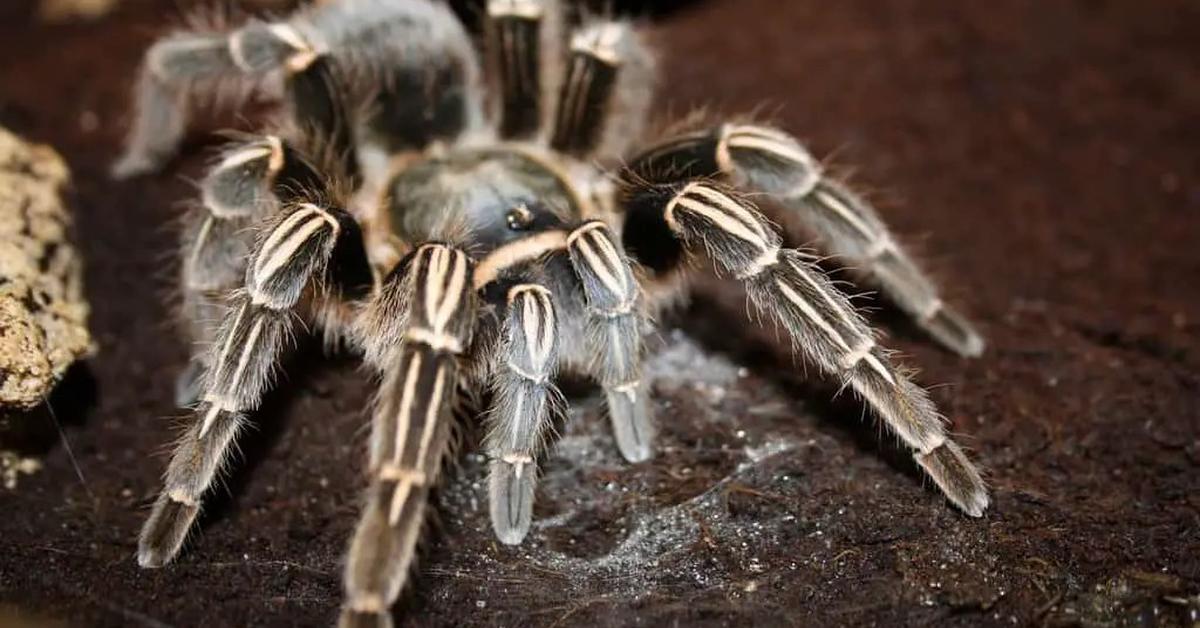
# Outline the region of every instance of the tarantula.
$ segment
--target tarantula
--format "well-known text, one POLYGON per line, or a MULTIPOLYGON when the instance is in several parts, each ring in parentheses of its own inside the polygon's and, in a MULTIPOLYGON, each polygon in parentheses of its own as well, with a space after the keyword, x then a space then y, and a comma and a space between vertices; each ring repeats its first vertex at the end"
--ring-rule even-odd
POLYGON ((165 475, 165 485, 141 533, 137 559, 143 567, 160 567, 175 558, 238 432, 264 395, 290 334, 306 320, 357 348, 381 376, 369 444, 370 486, 346 562, 342 624, 390 624, 390 608, 405 584, 430 493, 449 448, 452 414, 490 397, 483 446, 490 461, 490 515, 495 534, 504 544, 519 544, 530 529, 539 453, 562 398, 553 383, 560 369, 588 375, 602 384, 617 447, 631 463, 651 458, 655 430, 640 364, 649 318, 684 292, 687 261, 701 255, 743 283, 754 306, 779 323, 801 355, 857 393, 906 446, 948 499, 970 516, 981 516, 989 500, 979 473, 949 436, 934 405, 877 343, 876 334, 804 251, 789 248, 747 192, 801 218, 836 256, 857 268, 934 338, 966 357, 980 354, 984 342, 965 320, 948 307, 867 202, 824 172, 799 141, 777 129, 738 120, 716 124, 688 120, 646 141, 654 58, 638 31, 625 22, 588 17, 567 36, 563 9, 553 0, 492 0, 487 3, 482 57, 449 7, 431 0, 337 0, 304 8, 282 21, 251 20, 236 28, 181 32, 159 39, 146 54, 136 92, 137 113, 117 177, 158 169, 173 155, 187 126, 188 106, 199 93, 259 90, 284 103, 278 133, 239 138, 200 181, 201 201, 185 234, 182 273, 184 317, 200 350, 178 384, 179 401, 194 406, 194 419, 179 439, 165 475))

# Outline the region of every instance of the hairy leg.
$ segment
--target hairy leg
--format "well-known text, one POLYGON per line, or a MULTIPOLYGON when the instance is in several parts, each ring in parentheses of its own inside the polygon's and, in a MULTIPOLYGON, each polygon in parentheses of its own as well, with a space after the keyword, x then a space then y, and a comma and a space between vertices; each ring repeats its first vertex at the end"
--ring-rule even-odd
POLYGON ((125 178, 157 170, 173 156, 186 131, 191 108, 197 96, 225 89, 241 90, 274 70, 293 64, 308 64, 315 52, 294 27, 282 23, 270 24, 253 21, 229 33, 195 32, 176 33, 158 40, 146 53, 136 82, 134 119, 126 140, 125 151, 112 168, 114 178, 125 178))
POLYGON ((488 431, 484 448, 491 459, 490 474, 491 520, 498 538, 505 544, 519 544, 529 531, 538 468, 536 459, 554 414, 562 409, 562 398, 552 380, 558 358, 559 335, 557 313, 550 289, 535 283, 518 283, 507 290, 505 297, 503 329, 492 382, 495 398, 492 410, 487 418, 488 431))
POLYGON ((652 444, 655 431, 647 404, 647 383, 641 378, 643 315, 640 309, 640 290, 629 262, 611 231, 603 222, 594 221, 583 224, 567 236, 567 247, 572 264, 582 284, 588 307, 589 333, 584 345, 592 370, 603 386, 618 447, 627 460, 635 462, 649 459, 653 454, 652 444))
POLYGON ((488 76, 494 96, 497 100, 498 127, 501 138, 525 139, 532 136, 545 126, 553 105, 554 91, 560 81, 562 48, 560 39, 563 19, 562 8, 557 0, 490 0, 487 5, 486 40, 485 48, 488 76))
POLYGON ((361 339, 375 346, 368 353, 374 363, 383 369, 384 375, 373 420, 370 450, 371 481, 365 506, 350 545, 345 572, 346 599, 339 625, 391 626, 390 609, 405 584, 424 519, 429 490, 437 480, 449 435, 448 415, 459 375, 458 356, 469 343, 475 319, 475 302, 471 279, 472 265, 465 253, 441 244, 427 244, 418 248, 404 265, 390 277, 362 319, 361 339))
POLYGON ((350 137, 356 141, 364 179, 369 182, 388 175, 390 158, 408 151, 422 151, 433 142, 453 142, 461 133, 480 130, 483 126, 482 95, 478 57, 473 42, 447 2, 437 0, 338 0, 308 12, 303 18, 322 35, 328 51, 315 66, 328 65, 324 70, 334 76, 336 89, 331 94, 345 100, 345 108, 355 123, 350 137))
POLYGON ((302 203, 270 220, 261 232, 245 275, 245 287, 231 296, 207 363, 211 365, 201 380, 203 393, 192 423, 179 439, 166 473, 163 490, 144 526, 139 539, 138 560, 143 567, 159 567, 176 556, 200 508, 202 497, 226 461, 237 433, 269 387, 278 357, 295 323, 295 308, 312 283, 323 279, 330 259, 353 220, 345 212, 302 203))
POLYGON ((550 143, 555 150, 569 154, 587 157, 612 158, 622 155, 643 130, 650 105, 656 73, 654 59, 638 33, 628 23, 600 21, 581 26, 573 35, 555 113, 550 143))
POLYGON ((746 191, 768 193, 797 215, 818 235, 827 249, 860 272, 937 341, 961 355, 971 357, 981 355, 985 343, 970 323, 943 301, 935 285, 893 236, 873 207, 845 185, 826 176, 807 150, 788 134, 772 128, 746 124, 729 124, 675 135, 646 150, 630 162, 629 170, 642 180, 663 183, 717 175, 746 191))
POLYGON ((208 364, 209 348, 215 338, 224 308, 224 296, 242 284, 247 260, 254 246, 254 225, 277 212, 281 205, 301 201, 301 193, 308 194, 322 187, 319 177, 295 151, 278 137, 266 136, 240 141, 228 147, 200 183, 202 206, 190 213, 184 233, 182 272, 183 303, 182 314, 197 350, 187 369, 177 381, 176 402, 182 408, 196 403, 201 391, 200 378, 208 364))
POLYGON ((680 243, 704 251, 718 267, 741 280, 755 306, 775 319, 789 334, 795 348, 825 373, 838 377, 863 398, 894 434, 913 450, 914 458, 954 504, 971 516, 980 516, 988 504, 987 492, 978 471, 946 433, 944 422, 926 393, 890 362, 887 352, 878 345, 875 334, 845 298, 812 262, 812 257, 798 250, 782 248, 780 236, 752 204, 727 189, 705 181, 678 185, 632 184, 626 191, 625 202, 629 212, 657 216, 680 243))

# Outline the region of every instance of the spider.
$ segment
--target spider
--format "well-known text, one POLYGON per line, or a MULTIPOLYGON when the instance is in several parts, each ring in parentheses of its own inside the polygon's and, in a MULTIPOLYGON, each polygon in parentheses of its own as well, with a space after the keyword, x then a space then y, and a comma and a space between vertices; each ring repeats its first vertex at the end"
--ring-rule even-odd
POLYGON ((431 0, 336 0, 300 9, 282 21, 250 20, 237 27, 179 32, 160 39, 147 51, 135 91, 136 115, 114 175, 122 177, 160 169, 177 149, 196 95, 261 92, 280 102, 279 122, 262 135, 238 136, 199 182, 200 200, 185 230, 182 260, 183 314, 198 351, 176 387, 180 403, 195 407, 166 469, 164 487, 141 531, 137 558, 142 567, 162 567, 178 554, 206 493, 267 388, 293 331, 308 322, 356 348, 380 376, 368 448, 369 489, 346 559, 341 625, 391 625, 390 608, 407 582, 428 500, 450 448, 453 417, 490 400, 484 419, 492 528, 504 544, 519 544, 529 532, 540 456, 549 427, 564 405, 554 382, 561 371, 584 374, 601 384, 617 447, 630 463, 650 459, 655 429, 641 362, 650 319, 685 293, 691 260, 703 258, 744 285, 751 303, 788 333, 795 351, 855 392, 900 440, 950 501, 969 516, 981 517, 989 498, 978 471, 949 436, 933 403, 877 342, 877 335, 805 251, 785 247, 778 231, 748 194, 805 221, 830 252, 858 270, 934 338, 963 356, 979 355, 984 342, 965 319, 953 311, 863 198, 829 176, 792 135, 754 122, 688 119, 653 135, 647 131, 655 73, 654 57, 636 27, 603 17, 586 17, 568 34, 563 8, 555 0, 491 0, 486 6, 482 55, 448 6, 431 0))

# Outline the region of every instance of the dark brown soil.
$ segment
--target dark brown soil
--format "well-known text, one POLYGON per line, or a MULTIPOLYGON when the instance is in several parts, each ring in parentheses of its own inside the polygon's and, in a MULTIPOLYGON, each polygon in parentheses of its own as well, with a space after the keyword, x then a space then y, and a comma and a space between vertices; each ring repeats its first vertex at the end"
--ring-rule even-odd
MULTIPOLYGON (((741 311, 738 292, 710 284, 692 308, 668 321, 653 369, 663 451, 651 464, 621 464, 594 399, 584 394, 547 471, 532 535, 519 549, 497 546, 487 522, 480 461, 471 455, 439 499, 443 516, 400 613, 407 625, 615 626, 836 625, 1198 625, 1200 602, 1200 5, 1188 0, 1154 2, 1010 0, 1003 2, 713 0, 658 15, 651 26, 663 44, 664 106, 677 113, 706 102, 727 113, 763 106, 875 194, 895 229, 918 242, 951 295, 982 326, 991 344, 982 360, 961 361, 920 338, 886 306, 875 313, 990 474, 995 506, 979 521, 954 512, 887 440, 879 445, 851 399, 829 404, 830 386, 804 383, 768 332, 731 342, 728 322, 741 311)), ((171 432, 172 379, 187 354, 170 321, 174 224, 200 159, 164 175, 116 185, 104 176, 125 124, 129 81, 141 51, 176 11, 137 1, 100 23, 50 27, 31 23, 25 1, 4 0, 0 9, 0 124, 60 149, 75 171, 75 201, 99 355, 69 381, 57 413, 71 450, 52 430, 43 471, 0 495, 0 625, 19 612, 82 626, 328 625, 340 600, 340 559, 357 510, 368 381, 349 355, 323 361, 316 350, 305 353, 243 447, 245 457, 190 550, 167 570, 139 571, 133 560, 135 535, 157 486, 171 432)))

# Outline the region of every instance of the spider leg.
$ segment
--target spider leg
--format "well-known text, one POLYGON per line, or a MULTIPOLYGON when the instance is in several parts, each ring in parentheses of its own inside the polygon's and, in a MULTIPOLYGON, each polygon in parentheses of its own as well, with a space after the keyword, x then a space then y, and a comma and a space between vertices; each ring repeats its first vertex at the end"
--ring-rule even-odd
POLYGON ((285 83, 285 92, 291 121, 300 127, 299 132, 312 145, 315 155, 327 171, 336 173, 337 178, 355 182, 361 173, 355 149, 352 113, 343 94, 343 83, 332 59, 327 54, 309 58, 307 65, 289 67, 285 83))
POLYGON ((505 544, 518 544, 527 534, 531 521, 537 470, 536 456, 555 412, 562 406, 561 396, 552 381, 558 357, 559 331, 556 311, 550 289, 535 283, 519 283, 508 289, 505 299, 506 318, 493 381, 495 400, 493 410, 488 417, 489 430, 484 447, 492 461, 490 469, 490 509, 492 524, 498 538, 505 544))
POLYGON ((687 245, 701 247, 718 267, 742 280, 752 301, 760 311, 770 313, 789 333, 795 347, 826 373, 840 377, 872 407, 888 428, 913 450, 915 459, 953 503, 970 516, 981 516, 989 500, 979 472, 947 434, 942 419, 926 393, 891 363, 869 326, 802 251, 781 248, 781 237, 753 205, 719 186, 701 180, 682 185, 631 184, 626 190, 625 202, 629 212, 659 215, 672 234, 687 245))
POLYGON ((935 285, 894 238, 872 205, 841 183, 825 176, 819 164, 799 142, 784 132, 767 127, 743 124, 725 124, 716 128, 680 134, 645 151, 629 164, 632 171, 645 180, 663 183, 697 177, 722 175, 731 183, 747 191, 768 193, 803 219, 805 224, 817 233, 827 249, 861 271, 935 340, 961 355, 971 357, 981 355, 985 341, 970 323, 943 301, 935 285))
POLYGON ((125 151, 112 168, 114 178, 126 178, 157 170, 174 154, 186 130, 192 101, 199 94, 217 90, 224 84, 245 84, 282 67, 301 70, 309 66, 316 57, 315 50, 296 29, 285 23, 268 23, 253 21, 229 33, 182 32, 160 39, 146 52, 135 87, 135 117, 127 138, 125 151))
POLYGON ((498 99, 499 134, 504 138, 526 138, 536 133, 544 124, 544 119, 553 105, 554 89, 559 79, 561 48, 562 7, 557 0, 491 0, 487 3, 486 42, 485 49, 489 78, 493 83, 492 90, 498 99))
MULTIPOLYGON (((224 310, 224 295, 242 284, 246 261, 254 245, 253 226, 262 219, 275 213, 281 204, 299 202, 301 193, 308 193, 322 186, 319 176, 294 149, 277 137, 265 136, 239 142, 229 147, 200 183, 202 207, 190 214, 184 236, 182 272, 183 302, 182 313, 194 342, 204 348, 211 344, 217 332, 217 325, 224 310)), ((176 402, 181 408, 193 405, 202 392, 201 381, 209 351, 200 349, 176 382, 176 402)))
POLYGON ((358 625, 368 620, 374 625, 391 625, 390 608, 404 586, 424 519, 429 490, 437 480, 450 429, 448 414, 459 374, 459 355, 469 343, 476 310, 471 278, 472 264, 466 253, 442 244, 427 244, 418 248, 386 281, 378 297, 369 306, 359 330, 361 339, 374 345, 367 355, 384 373, 379 399, 375 408, 370 445, 371 484, 367 490, 367 501, 351 542, 345 572, 346 600, 339 625, 358 625))
POLYGON ((425 150, 431 143, 453 143, 462 133, 477 132, 484 127, 478 56, 471 38, 447 2, 431 0, 362 0, 350 2, 330 2, 301 11, 301 20, 320 34, 329 51, 317 64, 332 80, 309 81, 319 97, 313 102, 319 106, 321 99, 336 105, 339 98, 353 123, 348 131, 338 130, 329 143, 338 149, 354 148, 366 180, 382 178, 393 168, 389 161, 404 152, 425 150))
POLYGON ((311 204, 300 204, 274 218, 263 228, 245 274, 245 287, 231 296, 207 363, 213 365, 203 377, 204 394, 191 423, 177 444, 165 475, 164 488, 140 534, 138 563, 145 568, 165 565, 177 554, 200 508, 201 498, 228 457, 234 439, 250 411, 255 410, 268 387, 277 358, 295 322, 293 311, 308 286, 332 268, 328 262, 336 253, 348 251, 341 240, 360 236, 351 216, 339 210, 321 208, 311 204))
POLYGON ((641 376, 642 349, 641 342, 644 316, 640 309, 640 289, 628 260, 610 229, 602 221, 591 221, 583 224, 567 236, 567 247, 572 265, 580 279, 588 306, 589 330, 586 346, 594 364, 593 368, 604 389, 617 444, 624 457, 631 462, 647 460, 653 455, 652 443, 655 431, 647 404, 647 387, 641 376))
POLYGON ((550 144, 556 151, 579 156, 609 157, 622 154, 643 129, 649 108, 655 74, 654 60, 638 33, 628 23, 600 21, 582 26, 573 35, 554 120, 550 144))

